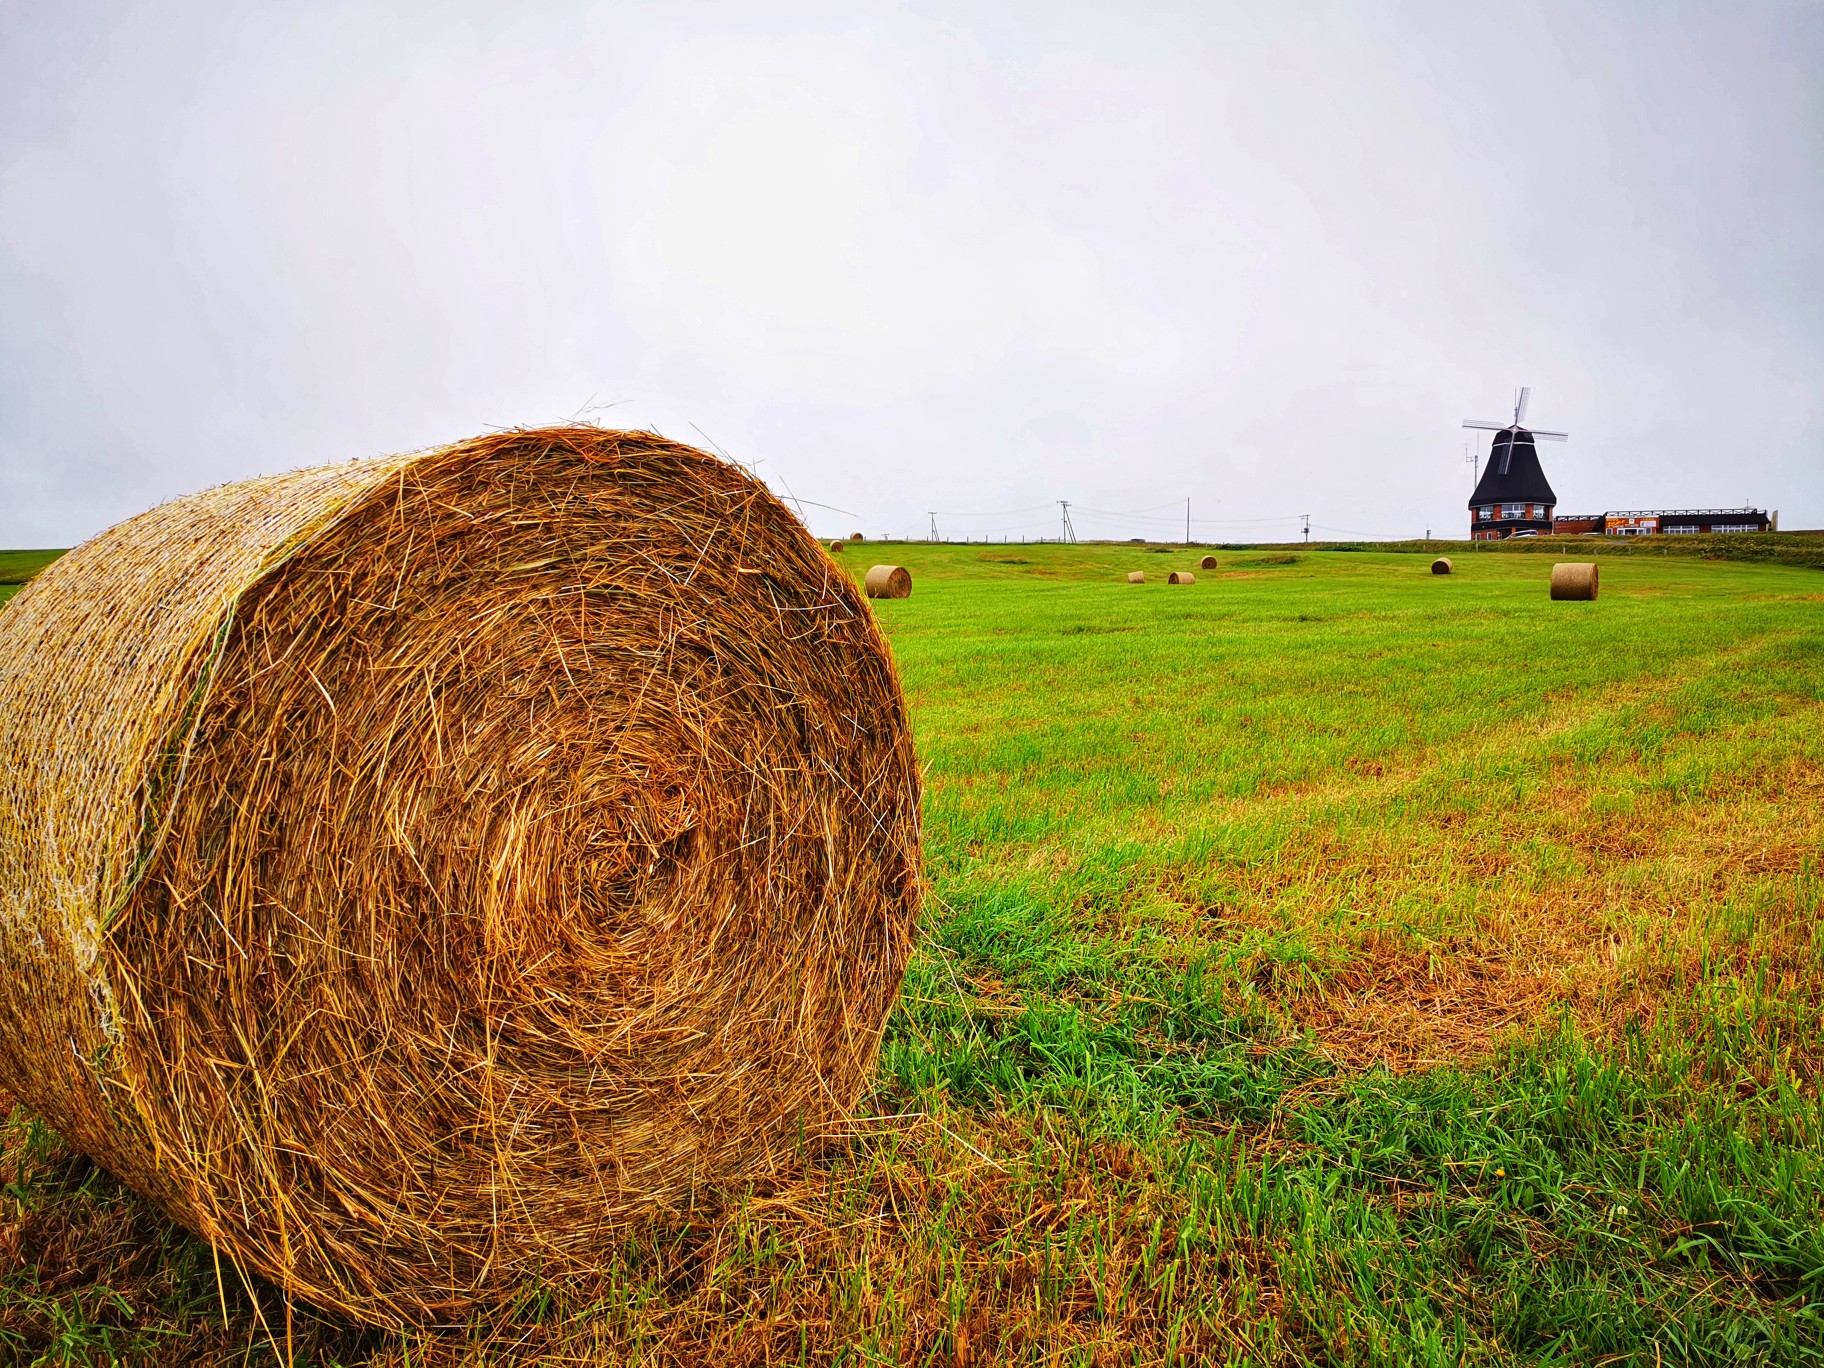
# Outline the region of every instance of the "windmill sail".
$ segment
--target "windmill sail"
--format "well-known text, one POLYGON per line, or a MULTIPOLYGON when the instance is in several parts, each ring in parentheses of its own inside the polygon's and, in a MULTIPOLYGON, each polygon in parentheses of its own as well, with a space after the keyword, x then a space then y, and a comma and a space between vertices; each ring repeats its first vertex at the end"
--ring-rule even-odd
POLYGON ((1568 441, 1568 433, 1531 430, 1524 426, 1530 397, 1530 387, 1520 387, 1515 396, 1512 421, 1464 420, 1463 427, 1494 432, 1489 457, 1470 500, 1472 538, 1496 538, 1550 531, 1556 498, 1539 460, 1535 440, 1568 441))

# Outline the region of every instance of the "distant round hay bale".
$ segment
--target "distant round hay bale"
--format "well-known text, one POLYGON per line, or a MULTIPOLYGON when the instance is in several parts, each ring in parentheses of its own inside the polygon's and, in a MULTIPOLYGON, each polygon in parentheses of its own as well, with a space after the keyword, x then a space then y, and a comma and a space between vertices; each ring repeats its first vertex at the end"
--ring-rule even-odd
POLYGON ((1564 562, 1553 565, 1550 580, 1550 596, 1552 600, 1575 601, 1594 601, 1598 596, 1598 565, 1592 562, 1564 562))
POLYGON ((1129 571, 1126 576, 1127 582, 1131 584, 1143 584, 1146 580, 1145 572, 1141 571, 1129 571))
POLYGON ((1431 564, 1430 570, 1433 575, 1447 575, 1453 573, 1453 561, 1448 557, 1437 557, 1431 564))
POLYGON ((1168 576, 1168 584, 1175 585, 1190 585, 1196 582, 1194 573, 1187 571, 1173 571, 1168 576))
POLYGON ((1203 570, 1214 570, 1218 568, 1218 563, 1217 558, 1213 555, 1204 555, 1199 562, 1199 568, 1203 570))
POLYGON ((849 535, 848 540, 857 543, 863 543, 866 539, 861 532, 855 532, 849 535))
POLYGON ((830 542, 828 548, 830 552, 838 554, 844 553, 846 549, 845 543, 841 538, 830 542))
POLYGON ((903 599, 909 597, 912 590, 911 574, 903 566, 891 565, 877 565, 870 568, 865 577, 865 591, 869 598, 903 599))
POLYGON ((197 1235, 313 1303, 380 1325, 449 1317, 538 1281, 609 1267, 630 1223, 741 1182, 844 1116, 872 1071, 882 1024, 906 966, 920 894, 918 769, 895 668, 867 605, 780 502, 738 467, 650 434, 558 428, 502 433, 434 450, 256 479, 171 502, 105 532, 40 573, 0 618, 0 1085, 197 1235))

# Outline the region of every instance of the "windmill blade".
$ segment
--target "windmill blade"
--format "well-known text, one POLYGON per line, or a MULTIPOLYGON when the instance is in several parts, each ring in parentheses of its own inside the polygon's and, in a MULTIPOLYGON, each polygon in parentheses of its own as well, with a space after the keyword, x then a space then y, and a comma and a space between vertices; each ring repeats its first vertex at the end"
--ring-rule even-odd
POLYGON ((1518 426, 1524 423, 1527 408, 1530 396, 1530 387, 1521 387, 1515 409, 1514 425, 1518 426))
POLYGON ((1512 425, 1504 422, 1476 420, 1464 420, 1462 427, 1470 429, 1497 431, 1505 431, 1512 425))
POLYGON ((1533 430, 1528 429, 1529 433, 1534 439, 1561 441, 1568 441, 1568 433, 1533 430))

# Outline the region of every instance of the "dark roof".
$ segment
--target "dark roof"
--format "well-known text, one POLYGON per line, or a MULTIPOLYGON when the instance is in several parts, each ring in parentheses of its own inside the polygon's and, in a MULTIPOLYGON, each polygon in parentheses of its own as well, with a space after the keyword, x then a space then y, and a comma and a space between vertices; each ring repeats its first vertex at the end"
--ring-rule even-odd
POLYGON ((1556 497, 1542 469, 1531 433, 1523 428, 1511 427, 1496 432, 1487 464, 1470 500, 1469 507, 1505 502, 1556 504, 1556 497))

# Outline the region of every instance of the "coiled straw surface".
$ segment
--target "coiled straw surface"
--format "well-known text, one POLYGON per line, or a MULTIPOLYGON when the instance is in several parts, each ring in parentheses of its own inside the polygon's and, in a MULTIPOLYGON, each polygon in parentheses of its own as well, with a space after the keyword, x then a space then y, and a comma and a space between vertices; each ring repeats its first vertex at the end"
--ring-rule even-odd
POLYGON ((1452 573, 1454 566, 1452 559, 1448 557, 1438 557, 1433 560, 1430 567, 1430 573, 1434 575, 1447 575, 1452 573))
POLYGON ((909 570, 897 565, 875 565, 867 571, 864 580, 865 592, 869 598, 903 599, 909 597, 912 591, 912 580, 909 570))
POLYGON ((873 1066, 882 1021, 903 974, 919 897, 917 772, 897 677, 882 638, 852 582, 765 489, 730 464, 647 434, 568 428, 499 434, 447 448, 254 480, 171 503, 114 528, 50 566, 0 616, 0 1085, 25 1099, 92 1156, 204 1238, 310 1300, 380 1324, 442 1316, 536 1278, 598 1269, 627 1221, 680 1207, 706 1184, 742 1178, 846 1112, 873 1066))
POLYGON ((1599 583, 1598 565, 1593 562, 1561 562, 1553 565, 1550 577, 1550 599, 1565 601, 1593 601, 1598 597, 1599 583))

